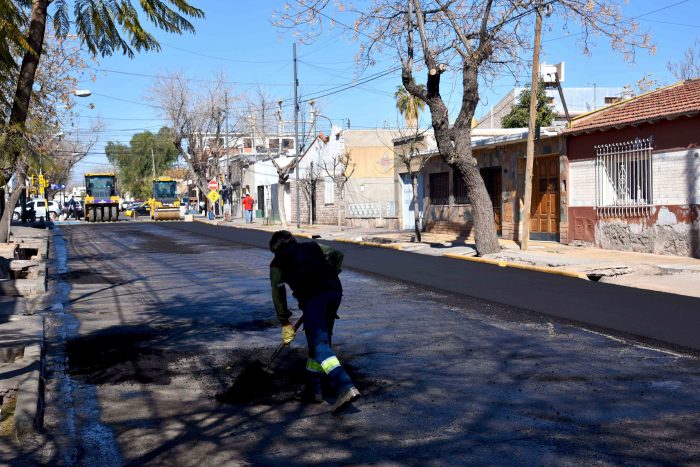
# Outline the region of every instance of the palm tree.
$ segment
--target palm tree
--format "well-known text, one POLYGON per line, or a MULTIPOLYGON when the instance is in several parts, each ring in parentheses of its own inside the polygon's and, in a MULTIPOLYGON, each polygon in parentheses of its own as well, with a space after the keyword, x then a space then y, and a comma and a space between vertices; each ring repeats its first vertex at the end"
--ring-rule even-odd
MULTIPOLYGON (((145 18, 159 28, 172 33, 194 32, 194 27, 186 18, 203 18, 203 11, 190 5, 187 0, 157 0, 139 1, 140 10, 132 4, 132 0, 111 1, 95 0, 32 0, 30 10, 27 1, 9 3, 23 6, 22 14, 2 15, 0 19, 12 19, 17 30, 25 28, 27 32, 24 41, 16 39, 12 41, 23 46, 24 52, 17 79, 8 128, 10 144, 4 148, 8 157, 2 164, 2 179, 7 181, 12 173, 16 174, 15 189, 12 194, 9 206, 13 206, 18 200, 26 179, 26 162, 22 161, 20 143, 24 132, 37 69, 42 54, 43 44, 49 13, 49 6, 53 5, 52 19, 57 36, 64 37, 69 33, 72 13, 75 31, 93 55, 107 56, 119 51, 131 58, 135 51, 159 50, 160 46, 155 37, 142 26, 141 20, 145 18), (15 24, 23 20, 29 24, 15 24)), ((4 210, 0 224, 0 242, 8 242, 11 208, 4 210)), ((1 0, 0 5, 4 4, 8 0, 1 0)), ((7 56, 2 60, 7 63, 7 56)))
MULTIPOLYGON (((404 118, 407 126, 413 128, 417 127, 419 111, 423 110, 425 106, 425 103, 417 97, 413 96, 408 93, 403 85, 398 85, 394 95, 396 102, 396 107, 404 118)), ((424 89, 426 85, 420 84, 419 88, 424 89)))

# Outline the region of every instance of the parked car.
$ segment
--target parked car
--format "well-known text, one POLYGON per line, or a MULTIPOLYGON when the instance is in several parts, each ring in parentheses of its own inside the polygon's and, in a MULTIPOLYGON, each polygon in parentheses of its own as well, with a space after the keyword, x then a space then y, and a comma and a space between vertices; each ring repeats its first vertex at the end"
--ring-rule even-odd
POLYGON ((150 216, 150 205, 145 202, 141 202, 137 203, 132 203, 124 212, 127 217, 133 217, 135 218, 139 216, 150 216))
MULTIPOLYGON (((59 203, 55 201, 48 201, 44 199, 35 199, 26 203, 26 209, 34 212, 34 218, 38 219, 43 217, 44 219, 53 220, 57 219, 61 212, 61 209, 59 203)), ((16 220, 20 219, 22 207, 20 206, 13 210, 13 219, 16 220)))

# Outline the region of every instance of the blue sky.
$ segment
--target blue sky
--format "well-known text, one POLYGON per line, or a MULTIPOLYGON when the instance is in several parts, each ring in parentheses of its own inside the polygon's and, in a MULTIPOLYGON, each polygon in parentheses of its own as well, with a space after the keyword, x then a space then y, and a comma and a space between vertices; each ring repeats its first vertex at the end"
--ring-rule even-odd
MULTIPOLYGON (((80 99, 78 128, 88 128, 97 117, 106 125, 97 144, 77 168, 73 179, 79 179, 83 171, 105 167, 104 144, 108 141, 128 142, 132 134, 144 130, 156 131, 164 123, 157 110, 150 106, 147 98, 154 74, 170 71, 181 71, 191 78, 211 79, 217 70, 224 70, 236 93, 253 93, 259 85, 274 99, 290 99, 293 95, 292 36, 282 34, 271 25, 270 18, 275 8, 283 5, 283 1, 261 0, 193 0, 190 2, 206 11, 206 19, 194 21, 197 33, 178 36, 152 30, 162 45, 161 53, 138 53, 133 60, 120 55, 101 58, 97 67, 104 71, 98 71, 96 82, 84 81, 79 87, 93 91, 92 97, 80 99), (94 103, 94 109, 88 109, 87 103, 94 103)), ((679 60, 685 51, 700 34, 700 0, 630 0, 623 8, 623 17, 637 17, 641 28, 649 32, 656 47, 655 56, 641 50, 634 64, 626 63, 619 54, 611 52, 608 44, 601 38, 589 57, 582 54, 574 38, 568 38, 558 27, 543 28, 541 60, 549 63, 566 62, 566 86, 621 86, 634 83, 647 74, 663 82, 673 81, 666 68, 666 62, 679 60)), ((339 37, 341 29, 330 29, 310 45, 297 45, 298 69, 302 98, 353 81, 357 71, 354 60, 359 45, 339 37)), ((323 112, 338 125, 349 118, 352 128, 373 128, 396 124, 397 117, 392 94, 401 81, 397 72, 360 86, 318 100, 323 112)), ((517 84, 511 76, 493 83, 492 89, 482 88, 478 117, 517 84)), ((442 93, 453 111, 461 97, 458 88, 444 82, 442 93)), ((365 75, 381 72, 395 65, 393 56, 387 56, 385 60, 366 71, 365 75)))

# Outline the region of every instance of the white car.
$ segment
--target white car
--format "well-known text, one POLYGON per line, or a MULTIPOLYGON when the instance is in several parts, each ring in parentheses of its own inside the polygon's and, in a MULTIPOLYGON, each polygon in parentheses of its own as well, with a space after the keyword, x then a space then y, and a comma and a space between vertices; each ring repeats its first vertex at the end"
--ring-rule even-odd
MULTIPOLYGON (((34 210, 36 219, 45 218, 43 219, 56 220, 60 214, 61 210, 58 202, 54 201, 48 201, 44 199, 37 199, 27 202, 26 207, 27 210, 34 210)), ((21 215, 21 206, 14 209, 13 216, 13 220, 19 220, 21 215)))

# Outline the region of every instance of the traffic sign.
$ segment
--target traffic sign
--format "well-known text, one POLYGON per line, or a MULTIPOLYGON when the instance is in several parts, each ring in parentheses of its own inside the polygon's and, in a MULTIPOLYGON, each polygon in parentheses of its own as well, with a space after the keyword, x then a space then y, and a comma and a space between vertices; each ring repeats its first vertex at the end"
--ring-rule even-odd
POLYGON ((213 191, 217 191, 219 188, 219 183, 215 180, 213 179, 208 182, 208 188, 213 191))
POLYGON ((219 200, 220 196, 218 192, 219 191, 210 191, 206 196, 208 197, 207 198, 211 200, 211 202, 215 203, 219 200))

